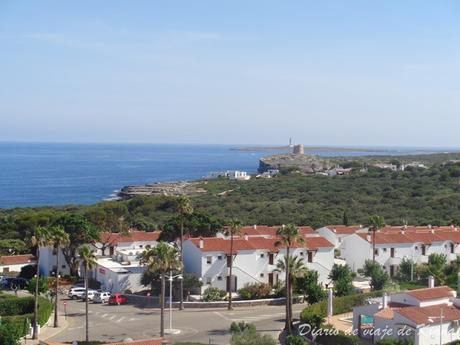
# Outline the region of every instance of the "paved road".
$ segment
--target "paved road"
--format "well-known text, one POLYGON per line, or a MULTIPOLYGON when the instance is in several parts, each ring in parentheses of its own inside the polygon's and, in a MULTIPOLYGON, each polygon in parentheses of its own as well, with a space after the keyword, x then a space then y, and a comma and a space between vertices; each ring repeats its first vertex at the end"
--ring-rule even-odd
MULTIPOLYGON (((228 345, 230 337, 228 330, 233 321, 243 321, 255 324, 258 331, 270 334, 275 337, 283 327, 284 306, 261 306, 263 307, 240 308, 230 311, 225 309, 213 310, 203 309, 173 310, 173 328, 182 330, 180 334, 171 336, 174 341, 197 341, 209 344, 228 345)), ((118 341, 128 337, 135 339, 154 337, 159 335, 160 314, 158 309, 148 308, 143 309, 131 305, 113 306, 90 303, 90 340, 113 341, 118 341)), ((58 341, 64 341, 83 340, 85 332, 85 302, 63 299, 60 303, 62 312, 63 301, 67 302, 67 318, 69 325, 67 329, 51 339, 58 341)), ((294 305, 295 316, 303 309, 303 305, 294 305)), ((166 328, 169 327, 168 311, 166 313, 166 328)))

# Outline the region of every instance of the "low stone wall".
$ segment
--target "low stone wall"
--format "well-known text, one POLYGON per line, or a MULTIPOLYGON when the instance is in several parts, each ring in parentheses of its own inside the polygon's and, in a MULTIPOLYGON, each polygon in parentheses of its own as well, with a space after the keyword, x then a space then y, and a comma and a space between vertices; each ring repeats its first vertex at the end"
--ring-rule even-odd
MULTIPOLYGON (((232 304, 235 307, 249 307, 253 306, 274 305, 281 305, 285 304, 286 297, 280 297, 282 298, 277 298, 254 300, 234 300, 232 304)), ((127 297, 129 304, 132 304, 141 308, 150 307, 159 307, 159 298, 156 296, 143 296, 127 294, 123 295, 127 297)), ((225 301, 208 302, 199 301, 197 302, 184 302, 184 308, 226 308, 229 302, 225 301)), ((174 308, 179 308, 179 302, 173 302, 172 304, 174 308)), ((303 299, 299 299, 293 302, 297 303, 302 303, 303 299)), ((166 307, 169 307, 169 303, 170 302, 166 301, 166 307)))

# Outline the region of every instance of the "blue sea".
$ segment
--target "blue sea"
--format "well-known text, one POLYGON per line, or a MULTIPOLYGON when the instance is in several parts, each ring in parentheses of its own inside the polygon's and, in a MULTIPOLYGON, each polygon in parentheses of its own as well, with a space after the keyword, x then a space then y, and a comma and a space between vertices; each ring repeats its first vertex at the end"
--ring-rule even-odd
MULTIPOLYGON (((4 208, 72 204, 89 204, 113 197, 120 188, 127 185, 155 182, 189 180, 202 178, 212 172, 231 170, 242 170, 253 172, 257 171, 259 158, 280 151, 243 151, 231 150, 232 146, 220 145, 183 145, 161 144, 67 144, 33 143, 0 143, 0 208, 4 208)), ((351 151, 343 152, 324 151, 308 153, 316 153, 323 156, 349 156, 364 155, 361 151, 351 151)), ((409 149, 387 149, 383 151, 369 151, 364 154, 405 154, 417 151, 409 149)))

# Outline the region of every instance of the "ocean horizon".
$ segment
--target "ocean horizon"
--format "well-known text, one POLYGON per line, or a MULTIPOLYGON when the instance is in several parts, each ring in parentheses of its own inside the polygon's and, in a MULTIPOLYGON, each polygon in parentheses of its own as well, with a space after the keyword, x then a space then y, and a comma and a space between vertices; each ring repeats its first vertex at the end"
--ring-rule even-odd
MULTIPOLYGON (((47 206, 74 204, 90 204, 114 197, 121 188, 127 185, 200 179, 212 172, 231 170, 243 170, 252 173, 257 171, 259 159, 264 156, 281 152, 280 150, 234 150, 235 147, 264 147, 269 145, 177 144, 160 144, 52 143, 0 142, 0 208, 47 206)), ((394 155, 416 154, 457 151, 459 149, 447 148, 360 147, 352 146, 344 146, 347 150, 341 151, 339 146, 305 146, 306 152, 325 157, 339 156, 394 155)))

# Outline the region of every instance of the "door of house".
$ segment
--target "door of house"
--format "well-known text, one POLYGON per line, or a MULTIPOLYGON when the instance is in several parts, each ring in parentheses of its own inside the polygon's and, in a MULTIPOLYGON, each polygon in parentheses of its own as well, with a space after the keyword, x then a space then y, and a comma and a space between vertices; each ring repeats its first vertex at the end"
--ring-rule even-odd
POLYGON ((395 274, 395 267, 396 266, 392 265, 390 267, 390 277, 393 277, 395 274))
POLYGON ((268 278, 268 282, 270 286, 273 286, 274 284, 274 275, 273 273, 269 273, 268 278))
POLYGON ((269 253, 269 265, 273 265, 274 263, 274 255, 273 253, 269 253))
POLYGON ((454 247, 455 249, 454 243, 450 243, 450 251, 453 255, 454 251, 454 247))
POLYGON ((229 255, 227 255, 227 267, 230 267, 231 265, 231 256, 229 255))
POLYGON ((391 257, 394 258, 395 256, 395 248, 391 248, 390 254, 391 252, 391 257))
POLYGON ((421 248, 422 250, 422 255, 426 255, 426 246, 424 245, 423 244, 421 248))
POLYGON ((109 255, 112 256, 114 255, 114 248, 115 247, 111 246, 109 248, 109 255))
POLYGON ((311 263, 313 262, 313 253, 312 251, 308 251, 308 262, 311 263))

